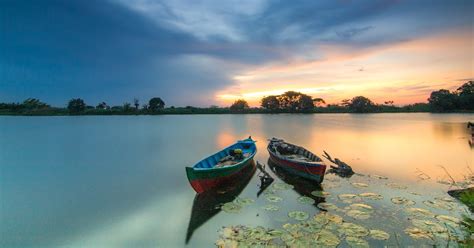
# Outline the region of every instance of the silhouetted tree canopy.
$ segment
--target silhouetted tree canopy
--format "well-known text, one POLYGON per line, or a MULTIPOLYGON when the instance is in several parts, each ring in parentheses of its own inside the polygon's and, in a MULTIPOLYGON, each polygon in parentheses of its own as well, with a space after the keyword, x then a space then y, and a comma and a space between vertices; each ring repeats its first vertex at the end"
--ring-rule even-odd
POLYGON ((290 110, 292 111, 307 110, 314 108, 313 102, 311 97, 308 95, 298 92, 292 91, 288 91, 281 95, 277 96, 280 106, 281 109, 290 110))
POLYGON ((271 95, 273 96, 267 96, 262 98, 261 101, 261 107, 265 108, 266 109, 272 110, 276 110, 280 108, 279 100, 278 100, 277 96, 271 95))
POLYGON ((149 100, 148 109, 152 111, 156 111, 164 108, 165 104, 163 100, 162 99, 158 97, 155 97, 149 100))
POLYGON ((38 99, 32 98, 27 98, 22 104, 24 109, 32 110, 33 109, 37 109, 48 108, 51 107, 47 104, 42 102, 38 99))
POLYGON ((134 97, 133 103, 134 101, 133 105, 134 104, 136 110, 138 110, 140 105, 139 103, 139 99, 135 98, 134 97))
POLYGON ((470 81, 460 86, 457 90, 459 97, 459 106, 461 109, 470 110, 474 110, 474 81, 470 81))
POLYGON ((313 105, 319 107, 327 103, 323 100, 325 99, 319 98, 313 98, 312 101, 313 101, 313 105))
POLYGON ((241 111, 249 108, 249 106, 247 102, 248 101, 246 101, 242 99, 238 99, 240 100, 236 100, 230 107, 231 110, 234 111, 241 111))
POLYGON ((103 102, 99 103, 96 107, 96 109, 107 110, 105 109, 110 109, 110 108, 107 104, 106 102, 103 102))
POLYGON ((78 113, 82 112, 86 109, 86 105, 84 101, 82 99, 78 98, 74 99, 71 99, 68 104, 67 109, 68 109, 70 113, 78 113))
POLYGON ((372 112, 376 109, 376 105, 368 98, 363 96, 355 96, 357 97, 352 98, 348 104, 348 106, 351 111, 352 112, 359 113, 363 113, 372 112))
POLYGON ((456 109, 457 105, 457 95, 445 89, 443 89, 436 91, 432 92, 429 98, 428 99, 430 106, 433 111, 439 112, 443 112, 450 111, 456 109))

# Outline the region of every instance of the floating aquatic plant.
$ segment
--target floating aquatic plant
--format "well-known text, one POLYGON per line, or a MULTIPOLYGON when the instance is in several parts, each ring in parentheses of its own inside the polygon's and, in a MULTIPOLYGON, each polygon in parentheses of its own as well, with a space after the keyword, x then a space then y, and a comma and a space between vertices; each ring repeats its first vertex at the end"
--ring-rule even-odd
POLYGON ((336 205, 331 203, 323 202, 324 203, 319 203, 317 206, 323 209, 328 210, 339 210, 339 209, 336 205))
POLYGON ((339 245, 340 241, 340 240, 338 237, 338 236, 327 230, 321 230, 320 232, 315 235, 315 241, 317 246, 320 247, 336 247, 339 245))
POLYGON ((241 211, 242 207, 242 206, 233 202, 228 202, 224 204, 221 207, 222 210, 227 213, 239 213, 241 211))
POLYGON ((352 204, 348 207, 348 211, 345 214, 355 219, 365 220, 371 217, 371 213, 373 212, 373 208, 371 206, 364 204, 352 204))
POLYGON ((312 190, 311 195, 318 197, 322 197, 322 198, 326 197, 330 195, 330 193, 323 191, 315 190, 317 191, 313 191, 312 190))
POLYGON ((338 198, 344 202, 350 202, 359 196, 355 195, 356 194, 341 194, 337 196, 339 197, 338 198))
POLYGON ((433 233, 442 232, 446 232, 447 230, 446 228, 435 222, 428 220, 412 219, 412 225, 422 230, 433 233))
POLYGON ((367 229, 364 227, 353 223, 345 222, 340 226, 343 228, 339 229, 339 232, 346 235, 346 236, 359 237, 363 237, 368 235, 369 233, 368 229, 367 229))
POLYGON ((293 188, 293 186, 289 184, 282 182, 277 182, 272 185, 273 188, 277 190, 288 190, 293 188))
POLYGON ((309 217, 308 213, 301 211, 292 211, 288 213, 288 217, 292 218, 296 220, 301 221, 308 219, 309 217))
POLYGON ((246 206, 251 204, 255 202, 256 201, 250 198, 240 198, 238 197, 233 201, 237 204, 242 206, 246 206))
POLYGON ((264 206, 261 208, 268 211, 278 211, 279 209, 279 207, 274 205, 269 204, 264 206))
POLYGON ((406 234, 407 234, 411 237, 415 239, 433 239, 433 237, 431 233, 427 231, 415 227, 411 227, 404 230, 406 234))
POLYGON ((377 240, 387 240, 391 237, 390 236, 387 232, 381 230, 373 229, 369 231, 370 233, 370 237, 377 240))
POLYGON ((364 240, 360 238, 351 236, 347 236, 346 238, 346 242, 348 243, 350 247, 355 248, 366 248, 370 247, 367 241, 364 240))
POLYGON ((400 205, 407 205, 405 206, 414 205, 415 203, 415 202, 406 198, 402 197, 395 197, 391 199, 392 203, 400 205))
POLYGON ((452 207, 451 203, 439 200, 427 200, 422 202, 427 206, 434 208, 446 210, 451 210, 453 209, 453 205, 452 207))
POLYGON ((385 180, 389 178, 384 176, 378 175, 372 174, 374 175, 369 175, 369 177, 380 179, 381 179, 385 180))
POLYGON ((309 197, 305 196, 301 196, 297 198, 297 200, 299 203, 311 205, 315 203, 315 200, 309 197))
POLYGON ((420 208, 407 208, 406 211, 407 211, 409 215, 416 217, 434 217, 434 214, 430 211, 426 209, 420 208))
POLYGON ((406 189, 409 187, 395 183, 387 183, 386 185, 391 188, 396 189, 406 189))
POLYGON ((352 186, 359 188, 363 188, 368 187, 368 184, 364 183, 356 182, 351 183, 352 186))
POLYGON ((270 202, 278 202, 282 201, 283 198, 280 197, 276 195, 270 194, 266 196, 266 200, 270 202))
POLYGON ((366 199, 375 200, 379 200, 383 199, 383 196, 381 195, 380 194, 367 192, 368 193, 363 193, 359 194, 359 196, 364 198, 366 199))

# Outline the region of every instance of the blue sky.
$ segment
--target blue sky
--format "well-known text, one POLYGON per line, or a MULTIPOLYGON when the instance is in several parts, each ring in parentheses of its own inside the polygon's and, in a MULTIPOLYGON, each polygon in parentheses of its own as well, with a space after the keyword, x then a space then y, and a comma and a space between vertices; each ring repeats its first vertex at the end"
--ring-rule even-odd
POLYGON ((347 97, 362 94, 380 101, 390 92, 396 102, 407 103, 423 100, 429 91, 440 87, 453 88, 464 79, 473 78, 473 21, 474 1, 449 1, 270 1, 262 0, 226 1, 88 0, 47 0, 39 1, 17 0, 0 0, 0 102, 20 101, 32 96, 57 106, 64 106, 69 98, 80 97, 93 106, 102 100, 116 106, 138 97, 143 103, 153 96, 161 96, 168 105, 183 106, 187 105, 206 106, 213 104, 225 105, 237 98, 243 97, 256 104, 261 96, 288 90, 300 90, 314 96, 321 96, 335 102, 347 97))

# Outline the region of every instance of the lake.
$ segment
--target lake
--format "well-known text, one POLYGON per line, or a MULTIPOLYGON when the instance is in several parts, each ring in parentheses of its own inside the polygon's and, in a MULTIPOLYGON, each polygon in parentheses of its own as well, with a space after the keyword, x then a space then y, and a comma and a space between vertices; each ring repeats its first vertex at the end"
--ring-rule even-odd
MULTIPOLYGON (((319 155, 324 151, 348 163, 359 174, 347 179, 328 174, 321 189, 327 202, 337 207, 328 211, 367 228, 384 230, 391 237, 384 241, 363 237, 371 245, 409 245, 432 244, 438 240, 412 238, 404 230, 412 225, 406 214, 406 207, 425 209, 436 215, 459 217, 468 210, 455 202, 449 202, 450 208, 426 205, 426 201, 449 196, 445 193, 451 186, 446 184, 450 179, 445 170, 456 180, 462 180, 474 167, 474 149, 469 145, 470 133, 466 126, 466 121, 474 121, 474 114, 314 114, 119 116, 35 117, 0 117, 0 247, 184 247, 188 236, 188 247, 212 247, 219 238, 222 228, 238 225, 282 229, 285 223, 299 223, 287 215, 292 211, 301 211, 312 216, 321 212, 314 204, 301 202, 302 197, 313 187, 286 189, 281 176, 266 168, 276 180, 257 197, 261 180, 257 171, 237 194, 239 199, 247 199, 249 203, 237 213, 217 212, 211 217, 195 208, 202 223, 198 226, 189 227, 195 194, 187 180, 184 168, 240 139, 250 136, 257 141, 258 150, 255 160, 267 165, 268 155, 266 150, 267 138, 278 137, 305 147, 319 155), (365 203, 373 208, 368 218, 354 218, 347 214, 353 203, 365 203), (360 195, 369 192, 380 194, 384 199, 360 199, 360 195), (270 204, 278 207, 277 212, 261 208, 270 204), (271 194, 280 198, 280 202, 268 201, 271 194), (354 194, 342 201, 340 194, 354 194), (409 200, 395 203, 393 198, 409 200)), ((341 238, 340 248, 348 244, 341 238)))

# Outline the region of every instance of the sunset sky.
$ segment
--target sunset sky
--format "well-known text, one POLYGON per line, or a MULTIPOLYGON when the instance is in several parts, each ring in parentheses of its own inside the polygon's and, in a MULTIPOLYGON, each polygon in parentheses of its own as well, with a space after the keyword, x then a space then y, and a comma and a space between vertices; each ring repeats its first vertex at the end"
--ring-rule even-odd
POLYGON ((364 95, 379 103, 392 99, 397 104, 425 102, 431 91, 442 88, 453 89, 474 77, 474 1, 394 1, 353 1, 347 0, 315 1, 278 1, 256 0, 205 1, 111 0, 42 0, 0 0, 0 102, 21 101, 29 97, 35 97, 56 106, 64 106, 70 98, 80 97, 93 106, 102 101, 119 105, 138 97, 143 103, 153 96, 161 96, 168 106, 192 106, 228 105, 238 98, 244 98, 256 107, 261 97, 293 90, 320 97, 332 104, 357 95, 364 95))

